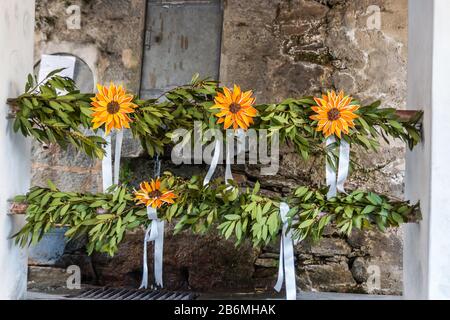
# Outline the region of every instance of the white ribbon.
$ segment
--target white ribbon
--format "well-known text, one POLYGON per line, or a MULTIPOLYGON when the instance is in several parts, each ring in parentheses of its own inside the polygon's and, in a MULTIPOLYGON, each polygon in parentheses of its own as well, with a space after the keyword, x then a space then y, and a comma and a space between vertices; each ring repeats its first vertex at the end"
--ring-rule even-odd
POLYGON ((234 139, 235 133, 232 131, 227 130, 226 135, 227 133, 226 148, 226 159, 225 178, 225 182, 226 184, 230 183, 228 181, 233 179, 231 168, 231 161, 232 157, 234 154, 234 139))
MULTIPOLYGON (((225 133, 227 134, 226 151, 225 183, 228 184, 228 180, 233 180, 233 177, 231 169, 232 156, 234 155, 234 137, 237 136, 237 153, 238 155, 243 152, 245 152, 245 133, 241 128, 235 132, 229 130, 225 133)), ((210 181, 217 167, 220 157, 222 147, 222 143, 221 139, 216 138, 213 156, 210 166, 206 175, 204 179, 203 185, 206 186, 210 181)))
POLYGON ((294 257, 294 250, 293 246, 292 233, 290 229, 287 233, 288 226, 288 222, 287 215, 290 209, 287 203, 282 202, 280 205, 280 215, 283 223, 282 234, 280 242, 280 255, 279 262, 278 279, 276 284, 274 288, 277 292, 280 292, 285 279, 286 295, 286 300, 296 300, 297 294, 294 257))
POLYGON ((341 139, 340 149, 339 162, 337 181, 337 191, 343 193, 345 193, 344 184, 348 176, 349 171, 350 153, 350 146, 348 142, 343 139, 341 139))
MULTIPOLYGON (((148 287, 148 276, 147 253, 147 243, 153 241, 154 241, 154 274, 155 282, 157 286, 163 287, 163 258, 164 236, 164 221, 158 219, 157 214, 157 210, 149 206, 147 209, 147 213, 148 217, 152 222, 146 230, 144 241, 143 258, 143 272, 142 281, 139 289, 146 288, 148 287)), ((160 174, 160 161, 158 156, 156 156, 154 168, 154 176, 159 178, 160 174)))
MULTIPOLYGON (((104 148, 105 152, 105 154, 102 160, 102 176, 103 192, 107 192, 106 191, 113 183, 112 161, 111 144, 111 136, 109 135, 105 137, 106 143, 107 143, 104 148)), ((104 135, 102 130, 101 132, 100 130, 100 135, 104 135)))
POLYGON ((245 153, 246 149, 245 148, 245 144, 246 132, 242 129, 238 129, 236 133, 237 141, 237 148, 236 152, 238 156, 239 155, 242 153, 245 153))
MULTIPOLYGON (((103 193, 113 184, 117 185, 119 182, 120 165, 122 144, 123 140, 123 130, 118 130, 116 134, 115 146, 114 169, 112 165, 112 157, 111 136, 109 135, 105 137, 107 143, 105 147, 105 155, 102 160, 102 177, 103 193)), ((102 136, 104 131, 101 131, 102 136)))
POLYGON ((119 130, 116 135, 115 148, 114 170, 114 175, 113 184, 117 185, 119 182, 120 165, 123 137, 124 133, 123 130, 119 130))
POLYGON ((204 179, 203 185, 206 186, 210 181, 216 169, 217 165, 219 161, 222 145, 220 140, 216 138, 214 152, 212 160, 208 171, 204 179))
MULTIPOLYGON (((326 182, 329 187, 329 190, 327 196, 329 198, 335 197, 338 192, 345 193, 344 184, 348 176, 349 171, 350 151, 350 146, 346 140, 342 139, 340 140, 339 155, 339 160, 337 176, 335 171, 333 167, 326 161, 326 182)), ((326 141, 326 147, 336 142, 335 136, 330 136, 326 141)))
POLYGON ((157 210, 149 206, 147 209, 147 213, 148 217, 151 221, 151 225, 147 229, 145 235, 144 242, 143 265, 143 272, 142 281, 139 289, 146 288, 148 287, 148 277, 147 254, 147 243, 153 241, 154 241, 154 275, 155 281, 157 286, 163 287, 163 279, 162 275, 163 269, 163 253, 164 231, 164 221, 158 219, 157 214, 157 210))

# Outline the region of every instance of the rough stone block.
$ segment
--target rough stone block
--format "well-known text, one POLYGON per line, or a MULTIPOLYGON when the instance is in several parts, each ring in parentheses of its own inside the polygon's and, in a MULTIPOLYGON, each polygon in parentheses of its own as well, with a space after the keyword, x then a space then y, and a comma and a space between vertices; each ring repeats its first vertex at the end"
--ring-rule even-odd
MULTIPOLYGON (((196 236, 186 232, 173 236, 168 225, 166 229, 164 252, 164 287, 168 289, 178 289, 182 288, 205 292, 219 290, 236 290, 254 288, 254 282, 252 278, 254 271, 254 264, 257 254, 249 243, 237 249, 231 241, 223 241, 218 235, 210 234, 203 236, 196 236)), ((144 230, 128 234, 121 245, 118 254, 112 258, 102 254, 94 254, 93 260, 100 283, 111 285, 126 285, 137 286, 141 280, 142 272, 142 261, 144 230)), ((153 255, 149 254, 148 260, 149 266, 149 281, 152 282, 153 276, 152 271, 153 255)), ((149 244, 148 251, 152 253, 152 244, 149 244)))
POLYGON ((298 267, 297 281, 298 285, 302 290, 313 291, 351 292, 355 292, 357 284, 352 275, 345 260, 344 262, 320 265, 310 265, 298 267))
POLYGON ((255 262, 255 266, 259 267, 270 268, 276 268, 278 265, 278 260, 274 259, 266 258, 257 258, 255 262))
POLYGON ((29 266, 28 271, 28 289, 47 291, 57 290, 66 287, 66 282, 69 274, 67 274, 65 269, 61 268, 49 267, 33 266, 29 266))
POLYGON ((306 252, 318 257, 332 257, 338 255, 348 255, 351 253, 351 249, 344 239, 336 238, 324 238, 318 243, 310 243, 304 242, 300 243, 297 247, 299 252, 306 252))

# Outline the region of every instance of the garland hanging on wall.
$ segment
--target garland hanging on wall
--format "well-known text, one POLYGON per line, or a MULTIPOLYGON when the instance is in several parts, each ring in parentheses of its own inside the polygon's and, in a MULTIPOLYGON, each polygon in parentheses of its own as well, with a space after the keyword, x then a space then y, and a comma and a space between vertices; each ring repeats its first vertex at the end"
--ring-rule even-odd
MULTIPOLYGON (((45 143, 57 143, 64 149, 70 144, 93 158, 102 158, 103 194, 82 194, 74 192, 61 192, 49 181, 49 188, 34 187, 24 196, 17 197, 15 201, 26 206, 26 225, 14 236, 20 245, 36 244, 51 228, 62 225, 69 227, 65 235, 70 238, 83 234, 88 235, 87 252, 99 251, 114 255, 127 230, 146 226, 144 241, 142 289, 148 287, 147 243, 154 240, 154 275, 156 284, 162 287, 164 222, 176 220, 175 233, 188 229, 195 233, 205 233, 215 225, 225 239, 235 236, 237 246, 248 238, 256 246, 266 245, 281 234, 278 279, 275 290, 280 291, 285 281, 287 299, 296 299, 296 283, 293 242, 309 238, 319 240, 326 226, 333 225, 343 234, 349 235, 354 228, 365 229, 375 224, 381 230, 415 220, 420 216, 419 206, 363 191, 346 192, 343 187, 350 168, 350 145, 360 146, 367 150, 378 151, 380 135, 389 143, 388 136, 402 139, 412 148, 421 140, 417 127, 422 113, 403 121, 393 109, 379 109, 379 102, 361 108, 359 102, 341 92, 329 92, 320 98, 288 99, 279 104, 256 105, 251 91, 242 91, 236 84, 233 88, 219 87, 218 83, 194 77, 189 85, 176 88, 164 94, 164 99, 139 100, 119 85, 97 86, 98 94, 83 94, 76 90, 73 80, 56 75, 60 70, 54 70, 40 84, 29 75, 24 94, 8 102, 13 106, 14 130, 45 143), (221 179, 211 180, 222 152, 220 140, 216 137, 212 162, 205 178, 193 177, 188 180, 166 173, 160 179, 158 162, 155 180, 141 182, 139 190, 131 192, 125 185, 118 185, 123 129, 128 128, 151 156, 160 154, 171 144, 176 130, 183 128, 192 134, 196 121, 201 123, 201 131, 208 128, 233 129, 233 135, 226 135, 227 139, 241 136, 250 126, 270 132, 260 140, 277 134, 282 144, 294 145, 299 155, 306 159, 312 154, 320 153, 325 156, 327 188, 299 187, 286 197, 266 197, 259 192, 259 183, 252 189, 240 190, 233 180, 231 169, 232 148, 226 147, 225 184, 221 179), (110 130, 117 130, 114 169, 112 168, 110 130), (97 134, 97 129, 105 130, 105 139, 97 134), (89 129, 94 129, 95 135, 84 134, 89 129)), ((237 152, 244 151, 242 141, 238 141, 237 152)))
MULTIPOLYGON (((72 79, 55 75, 61 70, 56 70, 38 85, 32 76, 28 77, 25 93, 14 99, 9 99, 15 119, 13 128, 26 136, 32 136, 42 143, 56 143, 65 149, 70 144, 93 158, 103 158, 105 139, 96 135, 85 135, 85 129, 97 128, 92 121, 91 101, 96 95, 89 93, 79 93, 72 79), (65 90, 68 94, 58 95, 58 90, 65 90)), ((127 114, 131 131, 134 137, 140 140, 143 147, 150 156, 163 153, 166 146, 174 145, 171 139, 174 130, 182 128, 193 131, 194 121, 202 121, 203 129, 212 128, 223 128, 216 120, 217 110, 211 108, 215 104, 214 99, 218 94, 222 94, 225 88, 219 87, 217 82, 199 79, 196 75, 190 85, 175 88, 164 94, 164 101, 157 99, 141 100, 136 97, 132 100, 134 112, 127 114)), ((325 136, 316 130, 318 120, 310 118, 316 113, 311 109, 317 105, 312 96, 296 99, 287 99, 277 104, 262 104, 254 106, 258 113, 251 128, 279 132, 280 144, 289 144, 295 146, 297 152, 306 160, 311 154, 318 153, 326 154, 329 158, 333 154, 334 146, 324 147, 325 136)), ((420 133, 417 127, 423 114, 419 112, 414 117, 406 120, 399 117, 393 108, 380 108, 381 103, 377 101, 369 105, 361 107, 354 113, 359 117, 354 120, 355 126, 342 138, 350 144, 360 146, 366 150, 378 151, 380 146, 378 139, 382 138, 389 144, 388 137, 401 139, 412 149, 420 140, 420 133)), ((360 104, 356 101, 351 102, 355 104, 360 104)))
POLYGON ((178 177, 166 171, 159 182, 159 188, 142 190, 134 193, 128 186, 113 186, 109 193, 86 194, 74 192, 61 192, 49 181, 49 188, 34 187, 26 195, 16 197, 15 202, 27 204, 26 215, 27 225, 16 235, 16 241, 23 246, 37 243, 47 231, 54 227, 64 225, 69 227, 66 236, 72 238, 82 234, 88 234, 88 254, 96 251, 114 254, 123 238, 125 232, 150 224, 147 216, 146 205, 150 205, 140 193, 148 194, 157 189, 159 196, 151 198, 159 205, 158 217, 164 221, 175 222, 175 233, 188 229, 197 234, 201 234, 217 227, 226 240, 234 236, 237 246, 247 239, 257 246, 266 245, 280 234, 282 224, 279 215, 280 201, 288 202, 290 209, 288 214, 294 240, 302 240, 307 238, 318 240, 327 226, 334 225, 344 234, 350 234, 354 228, 361 229, 369 229, 376 225, 380 231, 408 222, 415 222, 420 218, 419 204, 411 205, 405 201, 393 201, 384 196, 358 190, 327 199, 328 188, 319 189, 306 186, 298 187, 286 198, 271 198, 259 193, 259 182, 253 189, 247 188, 241 191, 234 183, 231 188, 223 183, 223 179, 217 179, 204 186, 202 177, 195 176, 188 180, 178 177))
MULTIPOLYGON (((141 100, 126 93, 123 88, 112 85, 108 87, 99 86, 97 95, 80 93, 71 79, 58 76, 56 69, 40 84, 30 75, 23 95, 9 100, 14 118, 14 129, 26 136, 32 136, 42 143, 56 143, 63 148, 71 145, 94 158, 103 158, 106 139, 95 134, 86 134, 86 129, 105 127, 106 134, 113 128, 130 128, 134 137, 139 139, 149 155, 161 154, 167 146, 171 146, 173 132, 181 127, 193 131, 193 121, 201 121, 203 128, 245 128, 266 129, 270 132, 279 132, 280 142, 294 146, 299 155, 306 159, 312 154, 324 154, 328 165, 336 172, 339 149, 345 144, 359 146, 367 150, 379 151, 379 137, 389 142, 388 137, 400 138, 412 149, 420 140, 420 133, 417 127, 422 114, 406 120, 399 117, 394 109, 382 109, 379 102, 360 107, 358 102, 342 94, 330 93, 320 98, 305 97, 298 99, 288 99, 278 104, 255 105, 250 91, 242 92, 236 86, 231 90, 213 81, 201 80, 195 75, 190 85, 178 87, 164 94, 164 102, 159 99, 141 100), (57 90, 65 90, 66 94, 58 95, 57 90), (330 143, 330 136, 337 138, 330 143)), ((196 233, 203 233, 216 226, 226 239, 234 236, 238 245, 248 238, 257 246, 267 244, 279 235, 283 224, 280 217, 280 203, 286 203, 290 209, 287 215, 294 239, 301 240, 308 238, 319 239, 325 227, 332 224, 345 234, 350 234, 354 228, 370 228, 374 223, 381 231, 418 218, 420 206, 390 199, 371 192, 355 191, 330 195, 329 188, 316 188, 309 186, 300 186, 286 198, 270 198, 261 194, 258 182, 253 189, 240 190, 233 181, 214 180, 205 185, 199 176, 188 180, 165 173, 162 179, 141 184, 141 191, 132 192, 127 186, 113 185, 106 193, 88 194, 60 191, 49 181, 49 188, 34 187, 24 196, 17 197, 14 201, 27 203, 27 224, 16 236, 16 241, 22 245, 37 243, 46 232, 58 225, 68 225, 67 237, 71 238, 81 234, 88 234, 88 252, 98 251, 114 254, 126 231, 150 224, 145 206, 158 207, 158 218, 167 221, 176 221, 175 232, 189 229, 196 233)))

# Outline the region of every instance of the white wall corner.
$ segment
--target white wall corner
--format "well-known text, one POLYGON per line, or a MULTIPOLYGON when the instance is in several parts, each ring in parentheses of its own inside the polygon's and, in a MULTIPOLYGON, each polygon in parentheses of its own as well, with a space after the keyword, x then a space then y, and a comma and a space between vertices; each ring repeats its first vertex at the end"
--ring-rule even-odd
POLYGON ((423 219, 420 224, 405 226, 404 257, 404 295, 406 299, 450 299, 450 238, 448 234, 450 227, 450 198, 448 194, 448 181, 450 181, 450 150, 449 146, 450 136, 449 124, 450 120, 450 83, 448 79, 450 72, 450 39, 449 35, 450 25, 450 0, 409 0, 408 89, 407 108, 424 110, 423 131, 423 143, 412 152, 407 153, 406 195, 409 200, 415 201, 420 200, 423 219))
POLYGON ((434 0, 433 49, 432 53, 433 57, 432 97, 431 134, 432 143, 431 170, 430 214, 429 223, 429 250, 428 299, 450 299, 450 239, 449 235, 450 225, 450 199, 449 195, 450 167, 450 149, 449 145, 450 137, 450 83, 449 79, 450 71, 450 0, 434 0))
POLYGON ((9 199, 18 194, 22 194, 28 191, 30 180, 30 142, 19 134, 15 134, 12 129, 12 121, 6 118, 8 110, 6 103, 7 97, 15 97, 23 92, 27 74, 33 71, 34 24, 35 6, 34 0, 9 0, 0 2, 0 41, 2 45, 0 52, 0 177, 0 299, 20 299, 25 297, 27 285, 27 251, 16 246, 10 236, 19 230, 24 222, 23 217, 11 216, 7 215, 9 199))

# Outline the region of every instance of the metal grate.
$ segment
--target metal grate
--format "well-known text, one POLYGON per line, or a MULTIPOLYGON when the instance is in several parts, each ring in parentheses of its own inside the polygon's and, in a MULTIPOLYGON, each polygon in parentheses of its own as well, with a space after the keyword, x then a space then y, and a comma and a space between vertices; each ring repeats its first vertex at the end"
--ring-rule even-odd
POLYGON ((67 298, 74 299, 99 300, 192 300, 196 299, 198 295, 193 293, 185 292, 174 292, 162 290, 147 290, 137 289, 115 288, 109 288, 106 287, 102 288, 87 289, 76 295, 67 298))

